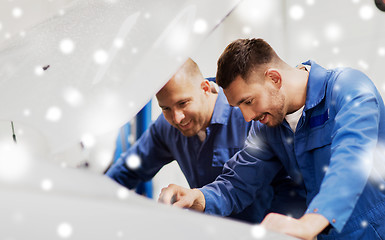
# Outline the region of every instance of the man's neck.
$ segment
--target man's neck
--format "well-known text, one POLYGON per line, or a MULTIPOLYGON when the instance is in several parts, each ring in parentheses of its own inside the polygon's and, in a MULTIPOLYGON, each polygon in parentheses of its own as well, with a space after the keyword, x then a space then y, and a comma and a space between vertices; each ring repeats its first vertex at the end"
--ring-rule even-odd
POLYGON ((205 139, 206 137, 206 128, 210 125, 214 110, 217 98, 218 98, 218 94, 216 93, 210 93, 208 97, 208 111, 210 114, 210 118, 207 119, 205 124, 201 130, 196 134, 202 143, 205 139))
POLYGON ((293 68, 290 74, 290 81, 287 83, 289 84, 287 89, 289 89, 288 99, 290 102, 287 113, 289 114, 294 112, 301 108, 303 106, 304 106, 306 101, 307 85, 309 74, 309 73, 304 66, 300 66, 300 68, 293 68))
POLYGON ((197 134, 198 137, 201 142, 202 142, 206 139, 206 135, 207 135, 205 130, 200 130, 197 134))
POLYGON ((208 111, 210 114, 210 118, 208 118, 208 119, 202 130, 205 130, 210 124, 213 114, 217 98, 218 98, 218 94, 210 93, 210 95, 208 97, 208 111))

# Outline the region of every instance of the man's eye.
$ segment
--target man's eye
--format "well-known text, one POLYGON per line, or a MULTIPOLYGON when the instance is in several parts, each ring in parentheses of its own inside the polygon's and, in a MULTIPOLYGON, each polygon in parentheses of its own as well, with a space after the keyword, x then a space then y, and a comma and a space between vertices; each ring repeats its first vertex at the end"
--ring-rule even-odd
POLYGON ((244 102, 246 105, 250 105, 252 102, 252 100, 248 100, 244 102))
POLYGON ((162 111, 168 111, 170 109, 168 108, 162 108, 162 111))
POLYGON ((179 105, 183 107, 184 106, 187 104, 187 101, 179 103, 179 105))

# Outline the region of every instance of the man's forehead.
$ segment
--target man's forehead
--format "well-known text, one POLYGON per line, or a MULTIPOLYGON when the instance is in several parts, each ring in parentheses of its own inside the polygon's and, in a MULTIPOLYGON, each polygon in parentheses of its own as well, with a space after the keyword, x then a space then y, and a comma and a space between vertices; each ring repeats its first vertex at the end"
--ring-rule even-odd
POLYGON ((234 90, 229 88, 227 88, 223 90, 226 97, 228 101, 231 106, 235 106, 237 102, 237 94, 234 94, 234 90))
POLYGON ((234 80, 225 90, 224 88, 224 92, 228 101, 230 105, 235 106, 237 106, 248 98, 250 94, 248 90, 249 90, 249 87, 245 80, 240 76, 239 76, 234 79, 234 80))
POLYGON ((177 103, 187 99, 191 98, 191 94, 187 91, 165 91, 161 94, 157 94, 157 99, 160 106, 169 106, 177 104, 177 103))

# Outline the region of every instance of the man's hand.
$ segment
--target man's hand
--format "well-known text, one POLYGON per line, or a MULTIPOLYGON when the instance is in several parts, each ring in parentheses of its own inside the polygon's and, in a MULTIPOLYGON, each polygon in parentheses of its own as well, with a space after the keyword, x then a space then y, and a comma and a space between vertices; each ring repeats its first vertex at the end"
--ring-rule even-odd
POLYGON ((318 235, 321 231, 329 225, 328 219, 319 214, 313 214, 315 213, 306 214, 299 219, 292 218, 287 216, 275 213, 269 213, 264 219, 261 224, 268 229, 279 232, 287 234, 295 237, 308 240, 312 239, 318 235))
POLYGON ((205 208, 205 199, 203 194, 200 190, 196 189, 188 189, 174 184, 170 184, 167 188, 163 188, 159 196, 158 202, 164 203, 183 208, 188 208, 199 211, 203 212, 205 208))

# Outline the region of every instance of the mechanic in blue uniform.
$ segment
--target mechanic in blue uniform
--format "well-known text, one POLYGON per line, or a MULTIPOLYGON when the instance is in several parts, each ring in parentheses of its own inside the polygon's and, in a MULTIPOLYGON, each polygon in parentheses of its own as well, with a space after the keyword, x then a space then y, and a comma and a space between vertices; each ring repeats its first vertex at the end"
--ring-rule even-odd
MULTIPOLYGON (((134 188, 140 181, 146 181, 150 179, 165 165, 176 159, 191 188, 201 187, 213 181, 222 171, 224 163, 243 147, 252 123, 245 122, 239 108, 231 107, 228 103, 222 89, 215 90, 208 80, 204 79, 196 63, 189 58, 173 77, 156 95, 162 113, 158 118, 132 147, 126 152, 121 157, 106 173, 110 177, 122 185, 130 189, 134 188), (137 155, 141 160, 141 166, 136 169, 130 169, 126 163, 132 155, 137 155)), ((236 214, 229 213, 230 217, 253 223, 260 222, 268 211, 277 211, 284 214, 296 216, 301 216, 306 209, 305 200, 296 190, 293 182, 283 170, 275 179, 273 184, 264 186, 256 201, 243 211, 236 214)))
POLYGON ((341 68, 327 70, 312 61, 305 62, 303 66, 296 68, 291 67, 278 56, 268 43, 261 39, 240 39, 231 43, 224 51, 218 61, 217 82, 223 88, 230 105, 239 107, 247 121, 257 120, 264 125, 253 124, 244 149, 239 152, 225 164, 224 171, 214 182, 199 189, 185 189, 175 185, 171 185, 160 193, 160 200, 168 204, 171 196, 178 200, 173 204, 180 207, 189 207, 197 210, 224 215, 241 210, 250 203, 260 187, 270 183, 273 174, 283 167, 294 180, 304 188, 307 200, 307 211, 299 220, 270 212, 261 223, 267 228, 305 239, 312 239, 317 235, 317 239, 385 239, 385 188, 384 173, 380 171, 385 164, 384 148, 385 134, 385 109, 383 99, 370 79, 360 71, 349 68, 341 68), (306 71, 306 65, 311 69, 306 71))

